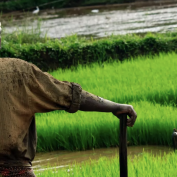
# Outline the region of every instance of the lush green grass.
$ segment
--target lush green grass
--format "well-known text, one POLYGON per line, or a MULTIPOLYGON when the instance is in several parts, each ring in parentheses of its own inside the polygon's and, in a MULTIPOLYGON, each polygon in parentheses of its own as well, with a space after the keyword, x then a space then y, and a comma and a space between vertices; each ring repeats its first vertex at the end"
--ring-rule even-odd
MULTIPOLYGON (((83 88, 85 90, 116 102, 132 104, 137 112, 138 116, 137 120, 133 128, 128 128, 128 140, 133 145, 146 144, 171 145, 171 136, 173 128, 177 126, 177 120, 176 118, 177 110, 169 104, 175 105, 177 96, 176 92, 177 84, 176 79, 177 73, 176 69, 177 63, 177 56, 175 53, 166 55, 161 54, 160 57, 156 57, 152 59, 145 58, 141 58, 120 63, 105 64, 103 67, 96 64, 91 67, 82 68, 81 67, 74 71, 68 70, 64 71, 60 70, 50 73, 56 78, 60 80, 66 80, 79 83, 83 88)), ((110 113, 99 113, 93 112, 91 113, 78 111, 77 113, 72 114, 57 111, 50 113, 37 115, 38 145, 38 151, 45 151, 61 149, 76 150, 104 147, 115 146, 119 144, 119 120, 110 113)))
MULTIPOLYGON (((166 156, 165 152, 163 157, 159 156, 154 157, 154 155, 143 152, 139 158, 137 155, 133 161, 128 157, 128 172, 129 176, 134 177, 169 177, 176 176, 176 162, 177 154, 175 153, 171 153, 167 155, 166 156)), ((112 159, 100 158, 97 163, 95 160, 82 164, 76 164, 66 169, 58 170, 54 168, 56 170, 48 170, 39 174, 39 172, 36 172, 37 176, 42 177, 55 176, 64 177, 68 176, 79 177, 114 177, 119 176, 120 171, 119 164, 119 157, 117 156, 112 159)))

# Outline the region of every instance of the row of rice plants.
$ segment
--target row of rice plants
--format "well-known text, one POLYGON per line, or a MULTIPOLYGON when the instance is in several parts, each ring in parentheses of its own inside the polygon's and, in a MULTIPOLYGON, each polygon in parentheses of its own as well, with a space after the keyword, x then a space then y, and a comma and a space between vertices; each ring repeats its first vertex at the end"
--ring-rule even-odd
MULTIPOLYGON (((83 150, 95 148, 117 146, 119 145, 119 120, 114 116, 110 113, 86 112, 78 111, 77 113, 71 114, 63 112, 54 112, 42 114, 38 114, 37 116, 38 146, 37 151, 50 151, 62 149, 73 150, 83 150)), ((174 107, 166 106, 162 106, 158 104, 154 104, 149 102, 142 101, 140 102, 131 102, 137 112, 138 116, 137 120, 133 128, 127 128, 128 137, 127 138, 131 145, 144 145, 148 144, 155 145, 167 145, 172 146, 171 135, 174 127, 177 127, 177 118, 176 120, 177 111, 174 107)))
MULTIPOLYGON (((66 80, 79 83, 85 90, 108 99, 121 103, 128 103, 133 105, 138 114, 138 118, 133 128, 128 128, 128 139, 130 143, 135 145, 142 144, 148 144, 171 145, 171 134, 174 127, 176 127, 176 110, 169 106, 161 106, 157 103, 169 105, 171 103, 176 103, 176 90, 177 86, 176 79, 177 74, 176 69, 177 60, 176 59, 177 55, 173 53, 173 54, 161 55, 152 59, 146 58, 140 58, 136 60, 126 61, 123 63, 106 64, 103 68, 97 64, 92 67, 80 68, 74 72, 70 70, 66 71, 59 70, 55 72, 51 73, 54 77, 60 80, 66 80)), ((74 114, 58 111, 37 115, 38 145, 37 151, 48 151, 61 149, 76 150, 104 147, 117 146, 118 144, 119 121, 112 114, 104 113, 88 113, 79 111, 74 114)))
MULTIPOLYGON (((55 72, 51 73, 54 77, 60 80, 66 80, 79 83, 85 90, 108 99, 122 103, 128 103, 133 105, 138 114, 138 118, 134 127, 128 129, 129 142, 136 145, 141 144, 148 144, 171 145, 171 141, 170 137, 172 130, 176 125, 175 116, 177 111, 168 106, 161 107, 161 106, 155 103, 165 104, 176 103, 176 88, 177 84, 175 81, 177 72, 175 67, 177 63, 176 56, 174 53, 166 55, 161 54, 160 57, 155 57, 154 59, 144 58, 140 58, 136 60, 125 61, 124 63, 118 63, 108 64, 101 68, 98 64, 93 65, 93 67, 80 68, 76 71, 65 71, 59 70, 55 72), (151 100, 154 104, 146 102, 151 100)), ((74 114, 58 111, 37 115, 38 141, 38 151, 48 151, 61 149, 78 150, 94 148, 115 146, 119 144, 118 139, 119 121, 112 114, 104 113, 91 113, 79 112, 74 114)))
MULTIPOLYGON (((151 154, 144 152, 143 153, 141 157, 135 156, 135 159, 132 161, 128 156, 128 174, 132 177, 143 177, 141 176, 150 177, 167 177, 176 176, 176 162, 177 154, 175 153, 171 153, 167 155, 164 152, 164 156, 155 156, 151 154)), ((63 177, 71 176, 74 177, 91 177, 89 176, 96 177, 100 176, 103 177, 111 177, 119 176, 120 171, 119 164, 119 157, 117 156, 112 159, 102 158, 101 158, 97 161, 93 160, 83 164, 75 164, 66 169, 58 170, 54 168, 56 170, 47 170, 41 173, 36 171, 38 177, 58 176, 63 177)))
POLYGON ((131 101, 135 102, 140 100, 149 101, 162 104, 173 104, 177 102, 177 96, 176 92, 177 84, 176 80, 177 74, 176 70, 177 62, 177 56, 174 52, 170 54, 160 54, 160 56, 156 56, 153 58, 141 57, 127 61, 125 61, 122 63, 118 62, 108 63, 100 66, 99 64, 93 64, 92 67, 87 67, 83 68, 81 65, 76 71, 68 70, 64 70, 66 71, 60 69, 56 71, 51 73, 54 77, 60 80, 65 80, 75 82, 80 84, 83 89, 107 99, 117 102, 122 103, 128 103, 131 101))

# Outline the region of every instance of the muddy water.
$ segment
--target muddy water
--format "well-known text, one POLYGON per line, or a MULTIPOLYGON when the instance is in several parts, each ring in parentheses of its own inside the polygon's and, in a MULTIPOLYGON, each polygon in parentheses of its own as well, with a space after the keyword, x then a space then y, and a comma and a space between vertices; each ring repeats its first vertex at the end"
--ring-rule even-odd
MULTIPOLYGON (((98 160, 101 156, 102 157, 112 158, 119 154, 119 149, 117 148, 104 148, 100 149, 84 151, 71 152, 65 151, 57 151, 46 153, 37 153, 37 154, 33 162, 33 167, 35 171, 42 171, 48 168, 49 169, 55 169, 66 168, 71 164, 76 163, 74 162, 80 163, 88 161, 90 159, 98 160)), ((128 146, 127 149, 128 158, 130 158, 133 162, 133 158, 136 156, 141 157, 143 154, 143 147, 145 152, 151 153, 155 156, 159 155, 163 156, 165 151, 166 154, 173 152, 173 149, 165 146, 128 146)))
MULTIPOLYGON (((91 12, 91 9, 85 9, 86 13, 79 14, 78 11, 73 11, 67 14, 62 10, 62 14, 54 10, 53 9, 53 13, 43 12, 37 16, 42 19, 41 27, 41 31, 45 34, 47 33, 49 37, 55 38, 59 38, 76 33, 81 36, 92 36, 96 38, 104 37, 113 34, 141 33, 152 32, 159 32, 172 31, 176 30, 177 24, 177 2, 176 4, 163 6, 162 5, 149 7, 138 7, 133 10, 131 5, 127 6, 123 10, 117 9, 113 9, 110 7, 105 9, 101 8, 98 13, 91 12)), ((4 28, 7 32, 11 32, 15 30, 17 25, 19 29, 23 28, 21 21, 16 19, 14 26, 4 28)), ((26 21, 30 22, 30 26, 25 28, 29 28, 37 26, 37 22, 35 19, 32 23, 31 17, 28 17, 26 21)), ((5 26, 8 23, 4 23, 5 26)))

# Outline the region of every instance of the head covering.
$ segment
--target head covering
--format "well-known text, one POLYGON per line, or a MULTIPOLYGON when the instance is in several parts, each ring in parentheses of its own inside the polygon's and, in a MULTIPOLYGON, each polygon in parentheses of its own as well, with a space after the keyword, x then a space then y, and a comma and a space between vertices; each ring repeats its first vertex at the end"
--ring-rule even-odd
POLYGON ((0 49, 1 47, 1 21, 0 23, 0 49))

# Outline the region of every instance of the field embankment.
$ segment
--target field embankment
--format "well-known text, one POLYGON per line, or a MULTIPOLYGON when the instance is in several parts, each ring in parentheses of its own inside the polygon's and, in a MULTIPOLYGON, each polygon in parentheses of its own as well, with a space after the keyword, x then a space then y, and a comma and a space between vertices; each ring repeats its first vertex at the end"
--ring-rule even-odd
POLYGON ((131 34, 120 36, 121 35, 115 36, 113 35, 109 37, 102 39, 93 39, 79 38, 75 35, 64 38, 59 39, 52 40, 54 39, 42 38, 40 36, 40 32, 36 35, 20 32, 17 31, 12 34, 6 35, 2 35, 2 41, 0 53, 0 57, 4 57, 19 58, 31 62, 37 66, 44 71, 52 70, 60 68, 72 68, 76 67, 80 64, 83 65, 87 65, 93 63, 102 63, 106 61, 122 61, 133 57, 134 58, 138 56, 152 56, 161 52, 165 53, 177 50, 177 33, 153 34, 149 33, 144 36, 140 36, 131 34))
POLYGON ((98 5, 110 4, 119 3, 123 3, 134 2, 137 0, 93 0, 85 1, 87 0, 82 1, 74 0, 58 0, 53 1, 47 0, 38 0, 37 2, 34 0, 11 0, 13 1, 0 2, 0 11, 6 12, 11 11, 22 10, 26 10, 32 8, 33 8, 38 5, 38 6, 42 5, 41 8, 42 9, 50 8, 54 6, 56 8, 73 7, 83 6, 98 5))
MULTIPOLYGON (((14 0, 10 1, 0 2, 0 11, 4 12, 19 11, 27 11, 39 5, 40 9, 51 9, 52 7, 59 8, 77 7, 86 6, 104 5, 113 4, 118 4, 134 2, 138 1, 136 0, 93 0, 85 1, 87 0, 82 1, 72 0, 57 0, 53 1, 47 0, 38 0, 37 2, 34 0, 14 0)), ((151 2, 155 2, 155 0, 151 0, 151 2)))
POLYGON ((88 7, 89 9, 89 5, 92 9, 96 8, 100 8, 99 9, 105 8, 104 6, 108 7, 107 6, 111 7, 112 5, 115 6, 119 6, 120 4, 120 8, 124 8, 128 7, 128 4, 131 3, 131 6, 134 7, 149 6, 158 5, 162 5, 175 4, 176 2, 176 0, 151 0, 147 2, 147 0, 93 0, 85 1, 87 0, 82 1, 72 0, 55 0, 51 1, 47 0, 38 0, 37 2, 34 0, 28 1, 30 0, 11 0, 13 1, 8 1, 0 2, 0 11, 4 13, 4 12, 21 11, 29 11, 33 9, 37 6, 39 6, 41 10, 45 9, 49 9, 70 8, 79 7, 84 9, 84 7, 88 7))

